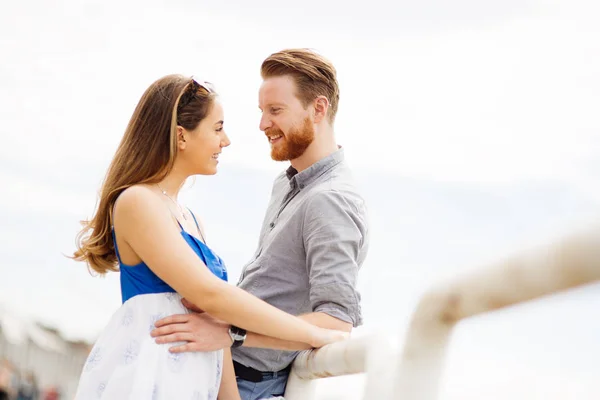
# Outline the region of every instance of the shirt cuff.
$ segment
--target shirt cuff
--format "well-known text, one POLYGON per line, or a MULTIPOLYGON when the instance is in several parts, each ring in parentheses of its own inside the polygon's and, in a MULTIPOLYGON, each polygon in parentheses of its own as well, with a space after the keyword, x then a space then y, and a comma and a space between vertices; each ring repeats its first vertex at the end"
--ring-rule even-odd
POLYGON ((355 316, 351 316, 341 307, 333 303, 328 304, 324 304, 316 308, 313 312, 318 312, 323 313, 340 320, 350 324, 354 327, 359 326, 363 324, 362 316, 359 309, 355 316))
POLYGON ((314 286, 311 289, 311 300, 313 312, 321 312, 351 324, 355 327, 362 325, 363 321, 361 313, 360 300, 360 295, 351 285, 347 285, 339 284, 329 284, 314 286))

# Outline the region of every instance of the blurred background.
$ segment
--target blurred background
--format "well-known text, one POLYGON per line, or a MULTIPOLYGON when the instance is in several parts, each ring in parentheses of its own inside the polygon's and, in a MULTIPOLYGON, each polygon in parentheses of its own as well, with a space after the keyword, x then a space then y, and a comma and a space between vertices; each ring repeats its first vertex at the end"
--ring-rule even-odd
MULTIPOLYGON (((510 254, 550 242, 597 221, 600 204, 600 23, 600 5, 592 0, 415 1, 306 1, 287 4, 270 0, 216 2, 175 0, 169 1, 33 0, 0 4, 0 183, 0 385, 20 399, 39 399, 71 398, 90 346, 121 301, 117 274, 92 278, 85 265, 70 261, 80 220, 91 217, 103 177, 141 93, 156 79, 169 73, 193 74, 214 83, 221 95, 232 145, 223 152, 218 176, 197 178, 187 184, 181 200, 203 218, 210 244, 227 263, 233 284, 254 250, 273 179, 286 165, 271 161, 265 135, 258 129, 259 64, 271 53, 288 47, 311 47, 328 57, 338 69, 341 98, 335 129, 370 209, 372 245, 360 276, 365 323, 354 335, 385 332, 398 347, 418 298, 431 285, 485 266, 510 254)), ((453 333, 442 386, 441 399, 600 399, 600 342, 600 284, 587 287, 465 321, 453 333)), ((363 376, 326 379, 318 384, 321 399, 361 399, 363 376)))

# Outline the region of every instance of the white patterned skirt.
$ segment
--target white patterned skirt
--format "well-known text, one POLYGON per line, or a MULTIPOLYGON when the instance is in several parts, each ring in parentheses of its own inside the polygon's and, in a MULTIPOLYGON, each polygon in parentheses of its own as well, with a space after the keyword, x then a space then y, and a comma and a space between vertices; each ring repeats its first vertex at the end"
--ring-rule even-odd
POLYGON ((175 293, 152 294, 138 295, 126 301, 115 313, 94 346, 83 368, 75 400, 109 400, 172 400, 215 400, 220 386, 223 357, 222 351, 172 354, 167 350, 175 344, 156 344, 150 333, 156 321, 169 315, 187 313, 180 301, 182 297, 175 293))

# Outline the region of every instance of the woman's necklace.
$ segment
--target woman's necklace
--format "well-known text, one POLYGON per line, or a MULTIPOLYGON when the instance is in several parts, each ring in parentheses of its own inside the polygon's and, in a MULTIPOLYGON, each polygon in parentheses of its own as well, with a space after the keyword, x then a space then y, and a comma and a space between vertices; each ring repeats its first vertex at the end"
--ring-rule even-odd
POLYGON ((156 183, 156 185, 162 193, 164 195, 172 201, 178 208, 184 219, 185 220, 187 221, 187 216, 182 206, 170 196, 168 195, 166 191, 162 189, 158 183, 156 183))

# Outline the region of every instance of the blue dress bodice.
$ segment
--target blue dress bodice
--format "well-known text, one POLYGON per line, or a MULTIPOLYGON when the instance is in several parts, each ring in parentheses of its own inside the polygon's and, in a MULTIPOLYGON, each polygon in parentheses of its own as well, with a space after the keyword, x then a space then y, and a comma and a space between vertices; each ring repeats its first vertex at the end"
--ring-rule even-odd
MULTIPOLYGON (((122 263, 116 243, 114 239, 116 253, 118 258, 120 270, 120 281, 123 304, 129 299, 135 296, 143 294, 176 292, 176 291, 160 278, 143 262, 132 266, 122 263)), ((225 281, 228 281, 227 271, 222 259, 217 255, 203 242, 182 229, 181 234, 184 239, 214 275, 225 281)))

